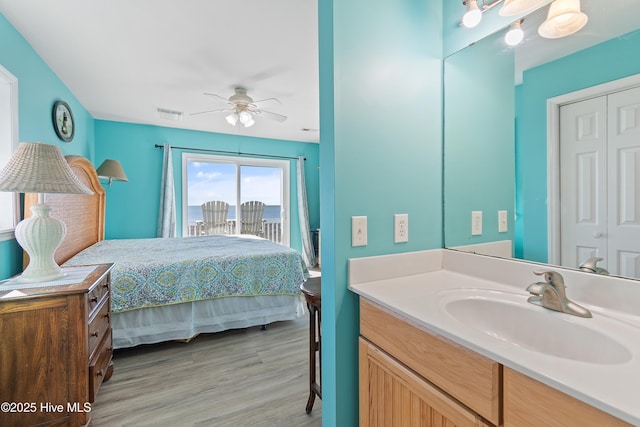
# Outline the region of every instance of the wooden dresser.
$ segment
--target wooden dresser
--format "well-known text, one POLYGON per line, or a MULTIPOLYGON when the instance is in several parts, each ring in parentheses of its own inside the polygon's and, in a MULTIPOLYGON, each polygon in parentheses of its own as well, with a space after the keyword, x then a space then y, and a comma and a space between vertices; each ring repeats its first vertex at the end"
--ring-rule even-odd
POLYGON ((80 273, 77 283, 51 285, 10 291, 0 286, 0 426, 82 426, 91 422, 91 407, 101 383, 109 379, 113 370, 110 307, 110 277, 111 263, 68 270, 80 273))

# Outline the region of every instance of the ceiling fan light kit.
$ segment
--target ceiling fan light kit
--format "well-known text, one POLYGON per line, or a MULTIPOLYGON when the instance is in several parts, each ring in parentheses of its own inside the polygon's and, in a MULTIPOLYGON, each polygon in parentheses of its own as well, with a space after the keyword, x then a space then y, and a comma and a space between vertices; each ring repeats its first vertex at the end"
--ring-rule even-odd
POLYGON ((254 117, 263 117, 277 121, 284 122, 287 118, 286 116, 261 109, 257 104, 267 101, 281 102, 275 98, 270 98, 254 101, 251 97, 247 95, 247 90, 243 87, 236 87, 234 91, 235 93, 227 99, 219 95, 211 93, 205 93, 205 95, 212 96, 220 99, 229 104, 229 108, 210 110, 190 114, 195 115, 217 112, 222 112, 231 113, 225 116, 226 121, 232 126, 236 126, 239 121, 245 128, 252 127, 255 123, 254 117))

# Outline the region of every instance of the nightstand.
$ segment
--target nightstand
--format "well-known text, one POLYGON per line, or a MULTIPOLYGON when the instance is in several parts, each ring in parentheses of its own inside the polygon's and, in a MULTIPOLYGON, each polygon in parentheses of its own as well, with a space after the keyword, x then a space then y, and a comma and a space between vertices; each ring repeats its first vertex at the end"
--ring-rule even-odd
POLYGON ((33 425, 80 426, 91 422, 90 411, 100 385, 111 377, 113 369, 112 358, 113 354, 110 309, 110 271, 113 264, 101 264, 93 266, 63 268, 68 276, 60 280, 29 286, 7 283, 0 284, 0 405, 0 425, 23 426, 33 425))

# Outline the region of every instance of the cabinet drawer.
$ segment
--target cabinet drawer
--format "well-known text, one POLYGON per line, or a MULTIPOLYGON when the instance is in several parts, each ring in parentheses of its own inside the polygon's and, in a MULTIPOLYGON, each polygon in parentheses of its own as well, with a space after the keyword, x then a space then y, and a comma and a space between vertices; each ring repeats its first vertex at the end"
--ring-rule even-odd
POLYGON ((504 367, 504 427, 535 427, 539 426, 552 427, 598 427, 602 426, 613 427, 632 426, 623 421, 585 403, 511 369, 504 367))
POLYGON ((88 297, 89 317, 91 318, 103 299, 108 293, 109 289, 109 274, 99 282, 94 286, 93 286, 89 292, 88 297))
POLYGON ((98 390, 106 376, 112 357, 113 352, 111 331, 109 330, 101 344, 98 351, 95 356, 91 361, 89 365, 89 402, 94 403, 98 390))
POLYGON ((406 320, 361 297, 360 308, 360 329, 361 335, 423 377, 495 425, 500 425, 501 417, 501 407, 500 402, 502 375, 502 368, 500 364, 441 337, 436 336, 417 326, 411 324, 406 320))
POLYGON ((93 357, 95 351, 98 345, 102 340, 106 332, 110 330, 110 323, 109 300, 108 298, 103 300, 101 305, 97 308, 93 318, 90 318, 88 327, 89 359, 93 357))

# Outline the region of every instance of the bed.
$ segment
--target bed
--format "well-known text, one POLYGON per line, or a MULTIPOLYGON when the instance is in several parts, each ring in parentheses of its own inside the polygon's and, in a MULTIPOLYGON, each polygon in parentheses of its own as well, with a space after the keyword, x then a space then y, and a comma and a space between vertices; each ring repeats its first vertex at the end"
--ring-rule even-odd
MULTIPOLYGON (((199 334, 268 324, 277 321, 292 320, 304 314, 304 304, 299 287, 308 277, 308 272, 300 254, 294 250, 261 238, 219 235, 168 239, 164 238, 104 240, 105 192, 90 161, 80 156, 67 156, 67 161, 80 180, 94 191, 93 195, 46 194, 46 202, 52 206, 52 215, 66 223, 67 234, 55 257, 57 262, 66 267, 109 262, 114 264, 111 275, 112 290, 111 299, 113 339, 114 348, 122 348, 171 340, 188 340, 199 334)), ((25 198, 25 213, 37 200, 36 195, 28 194, 25 198)))

